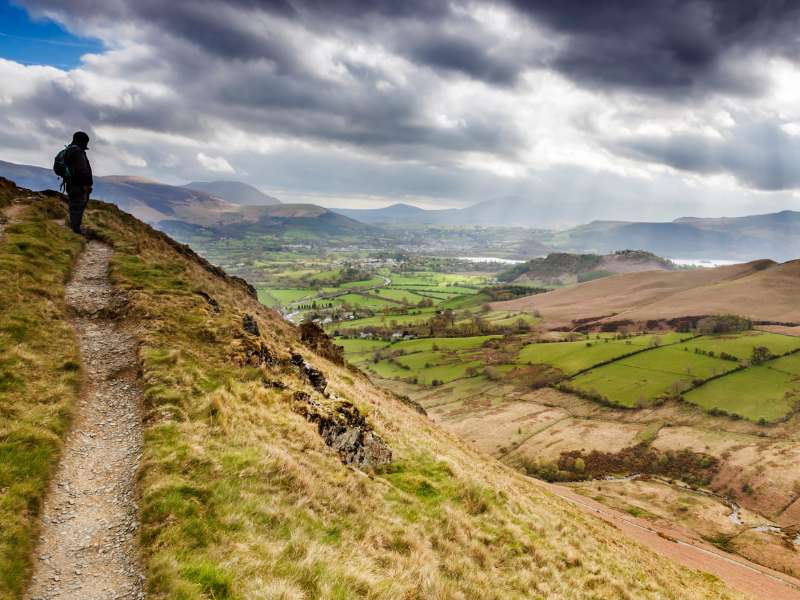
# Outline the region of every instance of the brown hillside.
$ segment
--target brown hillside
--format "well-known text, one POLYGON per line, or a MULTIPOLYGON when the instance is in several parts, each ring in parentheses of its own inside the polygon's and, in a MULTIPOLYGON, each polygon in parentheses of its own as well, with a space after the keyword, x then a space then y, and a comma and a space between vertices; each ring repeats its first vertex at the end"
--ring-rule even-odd
POLYGON ((657 319, 724 313, 742 314, 757 320, 787 322, 800 322, 800 260, 779 264, 766 260, 716 268, 674 272, 661 271, 624 274, 542 294, 494 304, 496 309, 540 311, 548 326, 566 326, 575 320, 594 318, 608 320, 630 319, 634 320, 657 319))

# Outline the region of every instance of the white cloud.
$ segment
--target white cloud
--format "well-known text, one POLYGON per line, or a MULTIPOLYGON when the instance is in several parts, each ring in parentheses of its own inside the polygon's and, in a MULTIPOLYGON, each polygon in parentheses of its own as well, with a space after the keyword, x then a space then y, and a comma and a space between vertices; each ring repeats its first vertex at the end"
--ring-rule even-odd
POLYGON ((196 157, 199 163, 207 170, 217 173, 227 173, 231 174, 237 172, 230 164, 224 157, 215 157, 209 156, 202 152, 199 152, 196 157))

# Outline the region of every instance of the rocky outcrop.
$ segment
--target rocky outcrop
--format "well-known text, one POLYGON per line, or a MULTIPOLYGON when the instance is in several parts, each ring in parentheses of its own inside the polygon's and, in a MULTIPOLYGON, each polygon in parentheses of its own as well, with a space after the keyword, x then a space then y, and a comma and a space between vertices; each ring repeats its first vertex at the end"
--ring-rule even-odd
POLYGON ((324 331, 320 326, 313 322, 307 322, 300 325, 300 334, 302 343, 319 355, 338 365, 344 365, 344 357, 343 348, 333 343, 333 341, 324 331))
POLYGON ((242 320, 244 330, 252 335, 259 336, 260 332, 258 324, 252 315, 248 314, 244 314, 242 320))
POLYGON ((298 368, 301 374, 311 385, 314 389, 324 395, 327 385, 327 380, 323 373, 306 362, 302 355, 293 352, 289 361, 298 368))
POLYGON ((305 392, 296 392, 294 398, 296 412, 317 425, 318 432, 328 446, 338 453, 343 463, 362 469, 390 463, 392 459, 392 451, 383 439, 376 434, 355 405, 348 401, 340 400, 331 406, 324 406, 305 392))

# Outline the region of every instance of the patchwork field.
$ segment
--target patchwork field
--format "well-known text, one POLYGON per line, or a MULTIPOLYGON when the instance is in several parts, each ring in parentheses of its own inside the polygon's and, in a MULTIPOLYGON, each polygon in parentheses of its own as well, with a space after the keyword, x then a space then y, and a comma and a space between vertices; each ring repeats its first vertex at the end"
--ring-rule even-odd
POLYGON ((753 421, 774 422, 784 417, 797 407, 800 402, 800 375, 794 375, 771 368, 767 362, 764 366, 753 366, 738 372, 713 380, 698 388, 689 392, 684 396, 685 400, 709 410, 721 411, 728 414, 737 415, 753 421))
POLYGON ((584 392, 598 394, 612 403, 627 407, 646 406, 663 397, 676 396, 691 387, 694 383, 738 368, 738 363, 691 352, 675 346, 655 349, 628 357, 586 372, 571 380, 569 386, 584 392))
POLYGON ((573 342, 537 343, 526 346, 519 354, 518 362, 524 364, 545 364, 558 368, 568 376, 609 361, 650 348, 656 348, 664 344, 670 344, 692 337, 691 336, 671 333, 637 336, 622 340, 612 339, 608 336, 573 342))

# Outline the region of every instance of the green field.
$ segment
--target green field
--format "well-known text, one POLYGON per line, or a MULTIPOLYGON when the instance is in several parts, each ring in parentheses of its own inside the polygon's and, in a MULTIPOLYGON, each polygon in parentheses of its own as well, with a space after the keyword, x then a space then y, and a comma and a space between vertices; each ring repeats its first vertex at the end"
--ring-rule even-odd
POLYGON ((679 394, 692 385, 694 380, 703 380, 718 374, 733 370, 739 367, 737 363, 694 353, 684 351, 681 346, 663 347, 631 356, 591 370, 572 379, 570 385, 578 390, 600 394, 613 403, 629 407, 649 404, 659 397, 679 394))
POLYGON ((484 344, 487 340, 499 338, 501 336, 491 335, 483 336, 461 337, 455 338, 426 338, 404 341, 393 344, 391 348, 405 351, 407 353, 426 351, 432 351, 435 345, 439 350, 452 350, 456 351, 473 349, 478 348, 484 344))
POLYGON ((556 367, 566 374, 571 375, 605 362, 636 352, 648 347, 653 343, 668 344, 681 340, 680 334, 670 333, 661 335, 644 335, 622 340, 615 340, 607 338, 594 339, 571 342, 539 343, 528 345, 520 351, 517 362, 521 364, 546 364, 556 367))
POLYGON ((416 304, 426 299, 425 297, 403 289, 385 288, 376 290, 376 295, 387 299, 410 304, 416 304))
POLYGON ((770 361, 766 365, 775 370, 780 371, 800 378, 800 352, 799 352, 770 361))
POLYGON ((389 345, 389 342, 377 340, 363 339, 353 339, 337 338, 333 341, 338 345, 343 347, 346 354, 356 354, 370 352, 381 349, 389 345))
POLYGON ((767 347, 773 355, 779 356, 800 348, 800 338, 764 332, 748 332, 743 334, 711 336, 704 336, 690 341, 685 344, 692 352, 696 347, 706 352, 713 352, 718 355, 722 352, 735 356, 742 361, 750 358, 754 347, 759 346, 767 347))
POLYGON ((311 298, 317 294, 317 291, 311 288, 284 288, 282 289, 259 289, 259 300, 263 301, 262 296, 269 296, 280 304, 284 306, 305 298, 311 298))
POLYGON ((800 378, 774 369, 767 366, 754 366, 714 380, 684 395, 685 400, 708 410, 714 409, 741 416, 750 420, 772 422, 782 418, 795 408, 800 400, 800 378))

